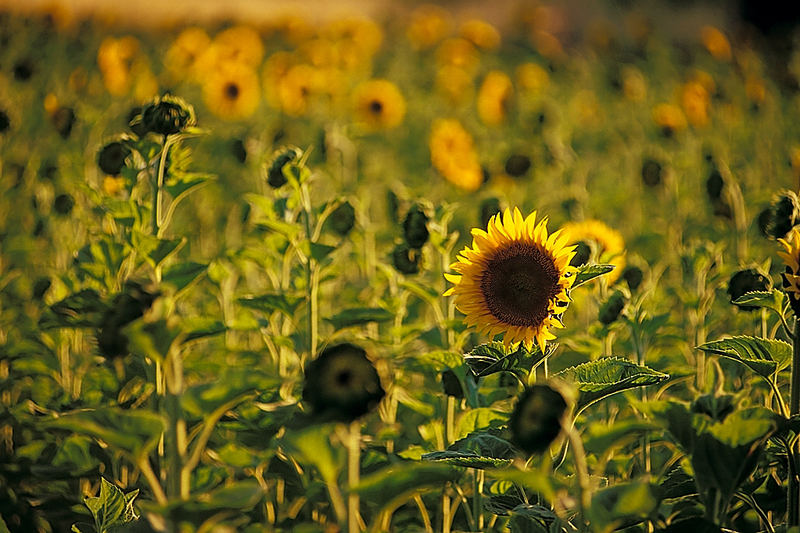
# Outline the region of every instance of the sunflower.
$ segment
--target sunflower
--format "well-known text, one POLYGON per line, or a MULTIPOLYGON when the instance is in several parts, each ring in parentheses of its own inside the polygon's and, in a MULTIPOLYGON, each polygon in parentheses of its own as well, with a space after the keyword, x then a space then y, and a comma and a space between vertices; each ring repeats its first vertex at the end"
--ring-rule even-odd
MULTIPOLYGON (((593 244, 597 254, 597 260, 601 262, 611 264, 616 267, 607 277, 610 286, 620 275, 626 263, 625 254, 625 244, 622 235, 599 220, 587 220, 580 222, 568 222, 562 228, 570 244, 576 245, 578 249, 591 250, 593 244)), ((589 259, 584 255, 582 263, 589 259)), ((580 266, 580 264, 573 262, 574 266, 580 266)))
POLYGON ((246 65, 232 63, 222 67, 208 75, 203 87, 204 100, 208 108, 216 115, 222 118, 231 119, 245 118, 253 114, 259 105, 260 93, 258 77, 254 70, 246 65))
POLYGON ((185 29, 180 33, 167 51, 164 60, 164 64, 173 79, 177 81, 188 78, 192 75, 196 62, 206 50, 210 44, 211 40, 206 32, 202 28, 196 27, 190 27, 185 29))
POLYGON ((456 119, 436 119, 433 124, 429 144, 432 164, 446 179, 459 187, 469 191, 476 191, 483 182, 483 174, 474 145, 472 137, 456 119))
POLYGON ((685 84, 681 91, 681 103, 685 114, 691 124, 696 127, 701 127, 706 125, 709 120, 710 97, 705 87, 699 81, 690 81, 685 84))
POLYGON ((665 135, 670 136, 676 132, 685 129, 687 125, 686 118, 680 108, 674 105, 666 103, 662 103, 655 106, 652 113, 654 122, 660 127, 665 135))
POLYGON ((460 29, 461 36, 476 45, 476 46, 485 50, 495 50, 500 46, 501 38, 500 34, 496 28, 487 22, 479 19, 472 19, 463 23, 460 29))
POLYGON ((479 90, 477 101, 477 107, 479 116, 484 123, 492 126, 501 124, 507 115, 513 91, 512 83, 509 77, 501 71, 493 70, 487 74, 479 90))
POLYGON ((406 110, 406 104, 405 99, 395 84, 387 80, 381 79, 373 79, 363 83, 355 89, 355 113, 357 120, 370 130, 374 131, 392 129, 402 123, 406 110))
POLYGON ((787 239, 778 239, 778 241, 784 248, 786 252, 778 252, 779 257, 783 258, 786 269, 783 275, 785 292, 790 295, 792 302, 797 301, 800 294, 800 230, 796 227, 792 229, 787 239))
POLYGON ((701 30, 701 39, 705 47, 714 58, 721 61, 729 61, 732 55, 731 50, 731 46, 726 36, 718 29, 712 26, 704 26, 701 30))
POLYGON ((313 96, 320 84, 320 71, 307 64, 300 64, 291 67, 277 82, 277 95, 280 108, 287 114, 293 116, 302 116, 308 112, 313 96))
POLYGON ((432 47, 446 37, 451 30, 452 23, 449 13, 438 5, 426 4, 415 9, 411 14, 410 22, 406 31, 406 34, 413 47, 420 50, 432 47))
POLYGON ((474 85, 473 76, 462 68, 451 65, 444 65, 437 69, 435 84, 437 91, 445 97, 450 103, 455 105, 465 103, 471 100, 474 92, 474 85))
POLYGON ((476 228, 472 230, 473 239, 472 246, 461 251, 457 261, 449 267, 457 273, 444 275, 454 285, 444 295, 455 295, 455 306, 466 315, 464 322, 491 336, 503 333, 505 346, 521 340, 529 350, 535 342, 543 352, 547 340, 555 339, 550 328, 563 327, 558 316, 565 311, 570 301, 568 291, 572 285, 576 269, 569 264, 574 254, 574 247, 567 244, 568 237, 559 230, 548 235, 546 217, 537 223, 535 211, 525 219, 516 207, 513 212, 509 209, 492 217, 486 231, 476 228))
POLYGON ((533 95, 537 95, 543 92, 549 86, 549 75, 545 69, 536 63, 529 62, 521 65, 517 68, 516 73, 517 83, 521 89, 533 95))

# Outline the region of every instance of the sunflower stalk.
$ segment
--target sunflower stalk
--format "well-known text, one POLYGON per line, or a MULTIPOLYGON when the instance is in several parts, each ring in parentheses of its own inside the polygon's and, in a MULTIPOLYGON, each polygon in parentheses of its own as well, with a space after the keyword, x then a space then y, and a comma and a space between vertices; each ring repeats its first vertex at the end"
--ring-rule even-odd
MULTIPOLYGON (((787 512, 787 525, 791 527, 800 525, 800 484, 798 483, 796 458, 800 452, 800 447, 796 436, 788 441, 788 454, 789 468, 787 512)), ((794 321, 794 332, 792 337, 793 351, 790 388, 790 402, 789 406, 790 416, 800 415, 800 320, 796 317, 794 321)))
POLYGON ((359 523, 360 519, 359 512, 359 497, 358 493, 352 490, 359 483, 360 475, 360 444, 361 440, 360 429, 360 422, 356 420, 351 422, 347 436, 347 460, 348 482, 348 533, 358 533, 360 530, 359 523))

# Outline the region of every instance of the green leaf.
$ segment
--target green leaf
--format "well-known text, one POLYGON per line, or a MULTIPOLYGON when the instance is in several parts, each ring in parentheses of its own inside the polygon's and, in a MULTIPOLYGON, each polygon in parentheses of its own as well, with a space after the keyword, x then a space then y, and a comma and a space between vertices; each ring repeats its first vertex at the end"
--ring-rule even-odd
POLYGON ((479 455, 473 452, 461 452, 446 450, 426 453, 421 456, 421 459, 427 461, 442 462, 454 466, 482 469, 491 468, 501 468, 509 466, 513 461, 510 459, 500 459, 489 457, 479 455))
POLYGON ((344 464, 345 455, 342 447, 334 448, 331 444, 329 436, 333 433, 333 424, 323 424, 309 427, 286 435, 284 439, 291 453, 293 453, 301 464, 310 464, 316 467, 322 476, 326 483, 337 484, 338 475, 344 464))
POLYGON ((505 424, 508 420, 508 414, 498 410, 486 407, 471 409, 460 416, 456 424, 456 436, 460 439, 476 431, 484 430, 505 424))
POLYGON ((583 436, 584 442, 584 446, 587 452, 601 455, 611 451, 615 445, 619 445, 637 438, 649 431, 660 429, 657 424, 643 420, 628 419, 609 425, 603 422, 595 422, 588 426, 583 436))
POLYGON ((698 347, 700 350, 727 358, 743 364, 764 378, 769 379, 775 372, 780 371, 789 366, 792 356, 792 348, 790 344, 780 340, 746 336, 736 336, 706 343, 698 347))
POLYGON ((178 336, 180 332, 170 329, 163 318, 153 322, 144 322, 141 320, 136 320, 122 330, 128 336, 129 344, 129 348, 132 353, 143 355, 157 361, 162 361, 166 356, 173 342, 178 336))
POLYGON ((539 347, 535 346, 531 353, 521 343, 514 348, 507 349, 502 342, 493 341, 476 347, 464 356, 464 361, 476 376, 483 377, 497 372, 506 371, 526 375, 532 367, 537 365, 553 353, 558 345, 554 343, 548 345, 543 356, 539 347))
POLYGON ((383 322, 392 320, 395 314, 383 308, 372 308, 360 307, 356 308, 347 309, 325 320, 333 325, 334 329, 338 330, 343 328, 366 324, 372 322, 383 322))
POLYGON ((605 357, 576 366, 568 368, 556 374, 556 376, 568 382, 574 383, 580 392, 575 411, 580 411, 589 405, 609 396, 632 388, 657 384, 669 379, 669 375, 654 370, 644 365, 638 365, 620 357, 605 357))
POLYGON ((159 239, 155 248, 147 254, 149 261, 154 268, 162 264, 165 260, 179 251, 184 246, 187 241, 185 237, 177 239, 159 239))
POLYGON ((191 262, 183 262, 167 267, 164 271, 162 277, 162 281, 170 284, 175 287, 178 293, 187 287, 207 271, 207 265, 191 262))
POLYGON ((336 249, 336 246, 331 246, 316 242, 309 242, 310 250, 310 256, 318 262, 320 262, 336 249))
POLYGON ((57 418, 42 422, 42 427, 67 430, 82 435, 86 435, 104 442, 113 448, 126 453, 135 458, 142 456, 154 448, 161 436, 166 426, 163 418, 157 414, 144 410, 109 407, 97 409, 79 411, 62 415, 57 418))
POLYGON ((368 501, 379 502, 386 508, 390 508, 405 500, 418 491, 432 487, 440 489, 445 483, 459 479, 464 471, 449 465, 424 462, 411 462, 408 461, 390 466, 363 477, 360 482, 352 490, 368 501))
POLYGON ((645 482, 636 481, 628 483, 622 483, 600 490, 593 496, 588 514, 590 523, 599 531, 607 531, 631 526, 642 522, 654 513, 658 509, 659 501, 656 487, 645 482))
POLYGON ((189 327, 189 332, 183 337, 183 343, 186 343, 197 340, 210 337, 224 333, 227 329, 223 323, 217 320, 204 318, 197 318, 190 321, 185 325, 189 327))
POLYGON ((246 510, 255 507, 263 497, 264 492, 256 480, 242 480, 216 490, 209 494, 199 497, 198 502, 187 505, 188 510, 202 511, 223 510, 228 511, 232 509, 239 510, 246 510))
POLYGON ((516 506, 508 512, 511 516, 509 523, 510 529, 512 533, 550 533, 551 529, 551 524, 556 523, 558 519, 554 512, 548 508, 540 505, 534 505, 523 503, 516 506))
POLYGON ((450 445, 446 450, 427 453, 422 455, 422 460, 444 462, 451 465, 483 469, 488 468, 500 468, 510 465, 514 457, 520 452, 509 442, 488 432, 474 432, 450 445))
POLYGON ((97 532, 102 533, 114 525, 125 522, 125 511, 127 506, 127 502, 125 496, 121 490, 101 476, 101 485, 99 497, 88 497, 84 499, 84 503, 90 511, 95 521, 97 532))
POLYGON ((545 472, 536 470, 531 470, 503 469, 501 470, 487 470, 486 473, 487 478, 511 482, 519 485, 541 495, 542 498, 547 501, 553 501, 556 496, 556 490, 562 488, 556 478, 545 472))
POLYGON ((774 311, 779 314, 783 314, 783 307, 785 296, 783 292, 775 288, 770 291, 754 291, 748 292, 733 301, 734 304, 741 305, 745 305, 757 308, 766 308, 774 311))
POLYGON ((240 298, 236 301, 242 305, 249 308, 258 310, 268 314, 275 311, 279 311, 286 315, 291 317, 303 299, 298 297, 277 293, 270 293, 257 296, 240 298))
POLYGON ((598 277, 606 274, 614 270, 615 266, 610 264, 588 264, 578 267, 578 271, 575 275, 576 277, 571 288, 575 288, 588 282, 598 277))
POLYGON ((93 289, 84 289, 53 304, 42 316, 39 321, 39 326, 43 329, 49 329, 65 327, 97 327, 101 321, 103 313, 107 310, 107 306, 102 300, 98 292, 93 289))
POLYGON ((215 178, 211 174, 190 173, 183 173, 179 179, 173 180, 166 184, 164 188, 172 197, 174 201, 179 201, 209 182, 215 178))

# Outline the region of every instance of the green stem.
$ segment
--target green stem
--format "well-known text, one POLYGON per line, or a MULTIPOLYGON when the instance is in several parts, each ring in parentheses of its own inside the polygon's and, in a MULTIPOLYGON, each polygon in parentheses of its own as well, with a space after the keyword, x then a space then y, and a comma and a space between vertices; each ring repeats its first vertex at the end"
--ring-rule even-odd
POLYGON ((565 428, 569 442, 572 448, 572 453, 575 466, 575 473, 578 484, 578 506, 580 526, 578 530, 587 531, 586 512, 590 504, 591 498, 591 487, 585 453, 581 438, 573 426, 568 427, 570 428, 565 428))
POLYGON ((184 462, 186 458, 186 424, 180 404, 180 399, 184 388, 183 369, 181 355, 172 349, 167 355, 166 374, 166 385, 165 406, 167 422, 167 432, 165 436, 165 441, 167 468, 167 495, 171 498, 189 499, 189 489, 188 485, 184 487, 182 482, 184 462))
POLYGON ((360 422, 354 420, 350 425, 348 436, 347 448, 348 488, 348 533, 356 533, 360 532, 359 494, 352 490, 359 483, 360 475, 360 422))
MULTIPOLYGON (((309 358, 313 357, 317 350, 318 334, 318 292, 319 284, 318 267, 315 260, 311 256, 311 248, 308 255, 306 264, 308 309, 309 358)), ((313 242, 314 236, 312 220, 312 208, 308 188, 306 184, 302 184, 300 188, 301 201, 303 207, 306 236, 310 246, 313 242)))
POLYGON ((473 500, 472 498, 473 508, 472 513, 475 525, 478 531, 483 531, 484 523, 482 500, 482 493, 484 481, 484 471, 479 469, 473 469, 473 500))
MULTIPOLYGON (((797 465, 793 464, 799 451, 797 438, 789 442, 790 448, 788 456, 790 473, 788 483, 787 519, 789 527, 800 525, 800 486, 796 475, 797 465)), ((791 374, 789 411, 791 417, 800 414, 800 321, 795 317, 793 340, 793 354, 791 374)))
POLYGON ((166 161, 171 143, 169 136, 164 136, 164 140, 159 160, 158 172, 154 183, 153 192, 153 204, 151 216, 151 234, 155 236, 159 236, 161 229, 162 192, 166 169, 166 161))

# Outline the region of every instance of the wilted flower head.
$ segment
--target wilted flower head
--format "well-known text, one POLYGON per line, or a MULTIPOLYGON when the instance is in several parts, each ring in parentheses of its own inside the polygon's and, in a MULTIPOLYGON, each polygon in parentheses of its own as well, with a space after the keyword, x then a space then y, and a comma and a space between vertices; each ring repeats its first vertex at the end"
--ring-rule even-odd
POLYGON ((169 94, 157 98, 142 107, 141 121, 147 131, 162 135, 170 135, 178 133, 188 128, 196 125, 194 108, 183 99, 169 94))
POLYGON ((643 161, 641 173, 642 180, 645 185, 651 187, 659 186, 663 180, 663 169, 661 164, 656 160, 648 158, 643 161))
POLYGON ((600 307, 598 318, 601 324, 608 326, 616 321, 626 306, 628 298, 621 290, 615 290, 600 307))
POLYGON ((513 154, 505 161, 505 171, 509 176, 516 177, 522 177, 527 173, 531 166, 531 160, 527 155, 521 154, 513 154))
POLYGON ((105 145, 99 152, 97 162, 101 170, 106 174, 114 176, 119 174, 125 165, 125 160, 131 153, 130 147, 119 141, 114 141, 105 145))
POLYGON ((795 192, 787 190, 773 198, 768 211, 768 217, 765 227, 767 235, 776 239, 783 238, 800 220, 800 200, 795 192))
POLYGON ((800 230, 795 226, 791 231, 787 239, 780 238, 778 241, 784 248, 784 252, 778 252, 778 254, 784 261, 785 267, 785 271, 783 275, 783 288, 789 297, 792 308, 796 316, 800 316, 800 230))
POLYGON ((310 404, 315 414, 346 422, 354 420, 367 413, 376 406, 385 394, 378 373, 363 348, 349 343, 345 343, 328 347, 316 358, 306 365, 303 400, 310 404))
MULTIPOLYGON (((730 278, 727 291, 730 297, 731 303, 749 292, 758 291, 767 291, 771 289, 772 283, 770 279, 758 270, 754 268, 749 268, 737 272, 730 278)), ((739 304, 734 304, 741 309, 751 311, 758 309, 757 307, 739 304)))
POLYGON ((422 207, 415 203, 409 210, 403 223, 403 228, 405 240, 409 247, 417 249, 421 248, 427 241, 429 237, 429 231, 427 227, 428 217, 422 207))
POLYGON ((519 397, 509 422, 513 443, 528 454, 537 454, 546 451, 551 444, 561 432, 568 410, 568 405, 563 395, 550 385, 536 384, 527 388, 519 397))
POLYGON ((267 167, 267 183, 273 188, 278 188, 286 184, 288 180, 283 173, 284 166, 300 158, 303 152, 298 148, 293 146, 288 146, 276 150, 270 162, 267 167))
POLYGON ((347 236, 355 225, 355 210, 351 204, 347 201, 344 201, 331 213, 325 223, 337 234, 343 237, 347 236))

